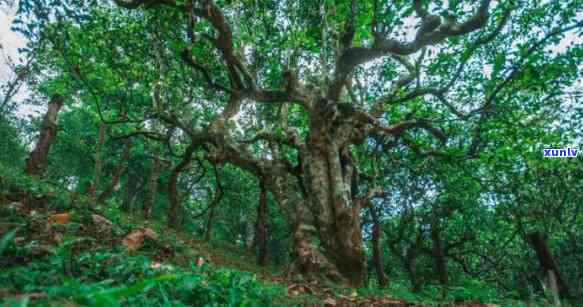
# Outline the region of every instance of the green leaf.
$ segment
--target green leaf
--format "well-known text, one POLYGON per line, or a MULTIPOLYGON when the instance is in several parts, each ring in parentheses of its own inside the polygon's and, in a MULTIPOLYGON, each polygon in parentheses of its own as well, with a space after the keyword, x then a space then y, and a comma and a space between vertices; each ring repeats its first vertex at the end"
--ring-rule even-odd
POLYGON ((21 227, 18 227, 14 229, 5 234, 0 241, 0 255, 1 257, 4 251, 5 251, 16 234, 21 227))

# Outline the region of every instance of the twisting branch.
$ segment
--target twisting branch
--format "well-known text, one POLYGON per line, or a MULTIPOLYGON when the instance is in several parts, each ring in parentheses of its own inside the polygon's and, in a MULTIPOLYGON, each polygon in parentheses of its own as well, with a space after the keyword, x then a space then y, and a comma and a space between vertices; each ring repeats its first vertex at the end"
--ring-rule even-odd
POLYGON ((400 137, 406 130, 414 128, 421 128, 426 130, 436 137, 444 144, 447 139, 446 135, 439 129, 434 127, 426 121, 420 120, 411 120, 407 121, 403 121, 399 123, 389 127, 383 128, 378 128, 383 132, 390 134, 396 137, 400 137))
POLYGON ((418 71, 413 64, 411 64, 406 56, 395 55, 392 57, 406 68, 408 73, 401 75, 392 85, 388 95, 380 98, 376 100, 373 104, 371 114, 374 117, 378 117, 384 112, 383 108, 385 103, 388 101, 392 101, 399 91, 404 87, 408 85, 415 80, 419 78, 418 71))
POLYGON ((14 72, 16 73, 16 77, 11 81, 6 84, 6 90, 3 94, 3 97, 0 103, 0 115, 7 111, 9 109, 7 107, 12 99, 19 91, 30 72, 31 67, 35 56, 33 52, 27 59, 25 64, 19 68, 14 68, 14 72))
POLYGON ((223 194, 223 189, 220 176, 216 165, 213 165, 213 172, 215 176, 216 182, 216 188, 215 195, 212 202, 209 207, 210 209, 209 215, 207 221, 205 232, 205 241, 210 241, 212 229, 212 225, 215 213, 216 208, 222 198, 223 194))
POLYGON ((196 15, 209 21, 218 34, 217 38, 210 38, 211 41, 216 48, 221 52, 228 69, 231 79, 235 88, 239 89, 243 89, 249 86, 254 89, 255 85, 255 81, 241 60, 239 59, 234 50, 233 35, 232 31, 226 20, 224 15, 217 5, 211 0, 203 0, 203 8, 192 10, 196 15), (247 84, 247 86, 242 82, 241 73, 247 84))
POLYGON ((127 167, 127 163, 129 159, 132 146, 132 141, 126 139, 123 152, 120 160, 113 174, 112 178, 110 182, 97 198, 97 203, 102 203, 106 201, 116 190, 120 179, 123 173, 127 167))
POLYGON ((150 131, 135 131, 130 133, 122 135, 117 135, 111 136, 112 140, 120 140, 129 139, 134 137, 141 136, 151 139, 163 142, 167 142, 168 138, 162 134, 156 132, 150 131))
POLYGON ((265 131, 259 131, 253 138, 246 140, 241 141, 244 143, 251 144, 261 140, 282 144, 295 147, 300 147, 300 144, 296 144, 296 140, 295 140, 291 137, 277 135, 274 133, 269 132, 265 131))
POLYGON ((481 108, 474 112, 482 112, 473 131, 473 137, 469 147, 467 156, 471 158, 475 157, 482 143, 482 125, 492 113, 495 100, 498 94, 516 78, 523 72, 524 65, 529 59, 531 54, 544 45, 544 43, 553 37, 569 31, 583 27, 583 21, 580 21, 575 24, 565 27, 560 26, 550 32, 541 39, 533 44, 511 68, 507 76, 498 84, 494 88, 490 94, 486 98, 481 108))
POLYGON ((175 1, 171 0, 128 0, 130 1, 122 0, 114 0, 116 4, 122 7, 129 9, 136 9, 142 6, 145 8, 149 8, 153 7, 157 5, 165 5, 169 6, 178 7, 177 3, 175 1))
POLYGON ((208 70, 202 65, 198 63, 192 58, 190 49, 187 48, 182 51, 181 56, 183 60, 187 65, 200 72, 209 86, 223 92, 232 93, 232 90, 227 88, 224 86, 215 82, 212 78, 208 70))
POLYGON ((177 226, 176 224, 178 221, 178 210, 180 205, 179 203, 177 186, 180 174, 185 170, 192 160, 195 151, 197 147, 197 143, 191 142, 185 151, 180 162, 172 169, 168 182, 169 205, 168 218, 169 223, 173 227, 177 226))
POLYGON ((392 54, 399 55, 408 55, 416 52, 425 46, 434 45, 443 42, 446 38, 467 34, 485 26, 489 18, 489 8, 491 0, 481 0, 477 11, 473 16, 463 23, 456 22, 454 17, 449 19, 447 23, 442 23, 441 19, 437 16, 429 14, 421 8, 420 4, 416 0, 416 12, 422 16, 422 23, 413 41, 409 42, 401 42, 395 39, 389 39, 380 35, 375 35, 375 39, 373 45, 369 47, 352 47, 345 50, 336 63, 335 78, 330 87, 328 93, 328 99, 335 101, 339 98, 342 86, 356 66, 360 65, 386 55, 392 54))
MULTIPOLYGON (((419 80, 419 68, 424 54, 422 54, 414 67, 403 60, 406 58, 400 57, 400 63, 404 65, 410 73, 403 76, 395 82, 389 94, 378 99, 373 105, 372 115, 377 117, 382 114, 384 105, 388 104, 392 105, 402 103, 426 95, 432 95, 441 103, 460 119, 465 119, 478 110, 471 111, 466 114, 460 111, 447 100, 446 94, 455 84, 463 72, 467 64, 472 56, 478 48, 492 41, 502 30, 508 21, 514 6, 511 6, 505 10, 499 22, 494 30, 487 35, 479 38, 471 44, 471 47, 463 54, 462 59, 450 80, 442 86, 438 88, 424 87, 420 87, 419 80), (412 82, 411 78, 417 78, 417 85, 415 89, 404 96, 397 98, 398 90, 404 87, 412 82)), ((423 15, 425 13, 417 13, 419 14, 423 15)), ((416 5, 420 5, 418 2, 416 5)))
POLYGON ((233 32, 222 10, 211 0, 198 1, 203 7, 196 7, 192 4, 184 5, 179 5, 173 0, 135 0, 131 1, 118 0, 114 1, 120 6, 128 9, 149 8, 155 5, 165 5, 177 8, 187 16, 187 33, 191 44, 181 52, 181 59, 189 66, 201 73, 207 84, 212 88, 232 95, 236 95, 240 98, 248 98, 260 102, 274 103, 295 102, 307 106, 306 97, 298 87, 296 77, 288 71, 282 77, 287 81, 286 88, 282 90, 274 90, 260 89, 257 85, 255 79, 246 66, 241 58, 240 52, 236 52, 233 37, 233 32), (209 22, 218 36, 201 35, 207 40, 219 51, 226 66, 231 83, 231 87, 229 88, 214 81, 208 69, 193 59, 191 51, 196 40, 196 36, 194 32, 195 16, 204 19, 209 22))

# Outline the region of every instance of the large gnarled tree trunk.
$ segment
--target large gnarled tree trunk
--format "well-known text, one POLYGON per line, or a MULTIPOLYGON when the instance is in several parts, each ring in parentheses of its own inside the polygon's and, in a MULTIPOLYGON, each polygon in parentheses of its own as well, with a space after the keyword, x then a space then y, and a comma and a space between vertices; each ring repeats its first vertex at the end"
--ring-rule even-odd
MULTIPOLYGON (((304 182, 307 192, 306 203, 310 212, 314 215, 314 225, 316 229, 317 239, 325 251, 324 255, 330 266, 335 268, 345 280, 354 286, 359 286, 364 282, 365 264, 360 221, 360 201, 356 201, 356 197, 351 190, 354 169, 351 163, 350 153, 347 145, 342 143, 346 138, 342 127, 335 127, 334 114, 328 114, 324 106, 318 105, 316 112, 312 113, 309 135, 306 144, 306 164, 304 174, 304 182)), ((320 101, 316 104, 324 103, 320 101)))
MULTIPOLYGON (((263 88, 256 71, 247 65, 242 51, 235 42, 238 37, 233 33, 230 22, 219 5, 213 1, 196 1, 191 5, 174 4, 170 6, 184 16, 188 45, 179 55, 186 65, 203 75, 209 90, 224 94, 226 105, 215 121, 202 129, 188 127, 178 119, 161 114, 162 119, 181 129, 192 138, 191 142, 212 147, 208 159, 218 163, 230 163, 266 180, 266 186, 293 225, 294 252, 297 257, 294 266, 301 273, 323 275, 358 286, 363 283, 365 267, 360 220, 360 196, 352 190, 356 170, 351 161, 350 146, 362 144, 364 138, 377 136, 398 138, 405 130, 415 128, 425 129, 443 141, 443 133, 424 120, 404 120, 389 127, 376 120, 382 116, 389 102, 393 103, 399 91, 406 91, 406 86, 419 77, 419 72, 406 56, 413 54, 428 46, 440 43, 451 37, 465 35, 486 25, 488 21, 490 0, 480 0, 476 12, 460 23, 453 17, 446 22, 426 9, 423 1, 414 1, 414 10, 421 23, 413 40, 405 42, 390 38, 373 26, 372 43, 362 42, 358 47, 354 46, 357 19, 354 11, 339 34, 334 49, 334 63, 326 63, 326 55, 322 53, 322 67, 315 69, 322 74, 316 78, 324 82, 312 82, 303 75, 300 83, 294 72, 289 70, 282 73, 283 88, 263 88), (234 117, 242 103, 300 104, 309 118, 308 137, 303 139, 283 125, 284 137, 270 132, 258 133, 253 141, 261 140, 270 143, 284 143, 298 150, 299 162, 296 167, 272 149, 270 155, 272 159, 257 157, 246 147, 248 143, 233 139, 224 122, 234 117), (346 102, 343 97, 343 91, 349 84, 355 70, 359 65, 371 62, 384 56, 393 56, 408 72, 394 81, 389 96, 371 102, 368 112, 358 108, 356 101, 346 102), (198 19, 205 20, 213 30, 213 38, 209 41, 226 67, 224 73, 228 75, 229 85, 219 83, 193 53, 199 42, 195 25, 198 19), (310 83, 311 91, 303 83, 310 83), (334 68, 331 74, 327 64, 334 68)), ((151 4, 169 5, 166 1, 118 0, 117 4, 129 9, 159 7, 151 4)), ((448 88, 433 90, 443 97, 448 88)), ((420 95, 413 92, 410 96, 414 98, 420 95)))

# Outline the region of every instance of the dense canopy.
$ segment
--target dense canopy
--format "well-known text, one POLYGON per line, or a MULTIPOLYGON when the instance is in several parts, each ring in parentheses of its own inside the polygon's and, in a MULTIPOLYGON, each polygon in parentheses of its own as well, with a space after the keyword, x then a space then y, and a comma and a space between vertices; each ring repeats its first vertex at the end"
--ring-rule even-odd
MULTIPOLYGON (((411 1, 353 0, 118 0, 114 1, 20 0, 13 28, 29 40, 21 55, 26 61, 14 67, 18 77, 2 86, 0 120, 2 165, 90 197, 97 205, 165 222, 171 227, 208 240, 227 241, 255 250, 260 264, 286 265, 288 278, 316 278, 358 288, 402 282, 415 294, 439 285, 451 290, 479 283, 505 297, 525 299, 552 289, 563 299, 583 299, 583 211, 583 165, 579 158, 547 158, 544 149, 579 149, 583 111, 581 101, 583 2, 574 0, 510 1, 415 0, 411 1), (12 97, 18 84, 25 83, 31 97, 27 102, 49 109, 42 124, 19 117, 21 101, 12 97), (8 151, 21 151, 33 149, 27 161, 15 161, 8 151)), ((69 210, 70 206, 56 200, 31 200, 23 202, 32 209, 69 210)))

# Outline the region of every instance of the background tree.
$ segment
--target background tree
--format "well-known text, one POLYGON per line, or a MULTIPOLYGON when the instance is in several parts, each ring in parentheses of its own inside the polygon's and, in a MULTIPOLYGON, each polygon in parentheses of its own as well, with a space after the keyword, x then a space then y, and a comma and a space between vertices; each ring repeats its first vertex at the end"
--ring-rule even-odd
MULTIPOLYGON (((510 243, 520 246, 512 234, 516 221, 494 219, 511 213, 503 207, 514 200, 503 188, 512 173, 528 165, 519 159, 521 150, 540 155, 542 141, 534 142, 537 133, 552 136, 544 131, 553 121, 541 117, 556 109, 571 85, 580 75, 581 45, 572 45, 556 50, 563 36, 581 29, 579 1, 450 1, 383 2, 379 1, 193 1, 119 0, 112 3, 65 1, 59 7, 36 1, 20 2, 21 31, 32 40, 28 50, 38 52, 39 79, 45 91, 57 88, 96 113, 100 122, 111 126, 120 138, 138 138, 161 151, 151 154, 168 167, 160 170, 160 181, 167 184, 167 200, 160 202, 158 208, 166 207, 169 222, 174 225, 184 204, 178 190, 186 191, 190 180, 180 178, 195 159, 214 166, 234 167, 262 181, 292 232, 293 271, 307 275, 321 275, 359 287, 364 283, 366 240, 362 233, 362 203, 378 207, 391 254, 400 261, 416 291, 432 280, 451 284, 451 268, 482 277, 491 273, 473 273, 478 263, 499 272, 505 261, 495 254, 468 255, 467 241, 483 246, 506 243, 494 235, 499 226, 510 243), (463 218, 488 221, 474 231, 463 218)), ((156 194, 158 178, 151 176, 150 193, 156 194)))

